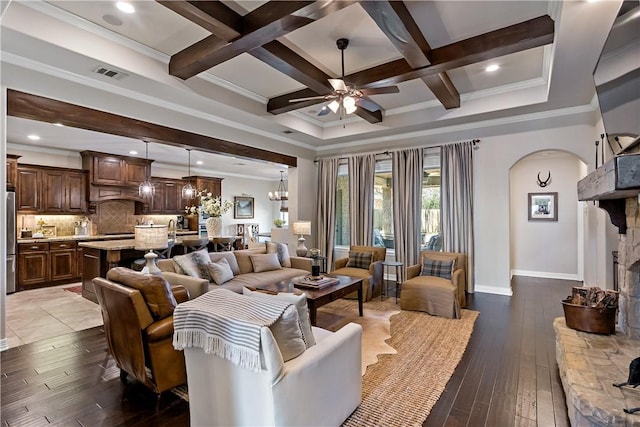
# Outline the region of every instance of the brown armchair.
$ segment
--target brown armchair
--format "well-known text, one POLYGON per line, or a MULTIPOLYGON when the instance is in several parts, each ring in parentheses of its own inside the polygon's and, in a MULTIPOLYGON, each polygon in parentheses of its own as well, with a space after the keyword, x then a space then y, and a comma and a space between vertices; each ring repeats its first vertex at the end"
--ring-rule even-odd
POLYGON ((426 258, 437 261, 448 261, 455 260, 453 272, 450 279, 435 276, 421 275, 422 263, 407 267, 406 279, 402 284, 400 296, 400 305, 402 310, 411 310, 427 312, 432 315, 450 318, 460 318, 460 311, 466 304, 466 255, 462 253, 431 251, 421 251, 420 260, 426 258))
MULTIPOLYGON (((350 246, 350 253, 355 252, 368 252, 372 253, 372 260, 367 269, 350 267, 347 266, 350 257, 334 260, 335 269, 330 274, 351 276, 363 279, 363 300, 368 301, 380 294, 383 278, 383 267, 382 263, 386 257, 386 248, 374 246, 350 246)), ((356 292, 347 296, 347 298, 356 298, 356 292)))
POLYGON ((127 373, 158 394, 177 386, 186 383, 186 372, 183 352, 173 349, 173 311, 178 303, 189 299, 188 291, 183 286, 172 286, 161 277, 144 274, 122 267, 117 267, 108 271, 107 278, 94 278, 93 282, 104 320, 104 326, 109 350, 121 371, 120 375, 122 382, 126 381, 127 373))

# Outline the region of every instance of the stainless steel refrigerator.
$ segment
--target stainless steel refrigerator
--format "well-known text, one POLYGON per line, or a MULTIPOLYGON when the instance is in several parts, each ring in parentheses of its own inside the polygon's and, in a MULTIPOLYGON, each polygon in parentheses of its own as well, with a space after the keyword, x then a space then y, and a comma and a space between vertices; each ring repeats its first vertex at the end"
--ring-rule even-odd
POLYGON ((7 195, 6 206, 7 226, 6 230, 7 240, 6 244, 7 252, 6 261, 7 259, 6 274, 6 293, 12 293, 16 291, 17 265, 17 256, 16 252, 17 247, 16 236, 16 215, 15 192, 9 191, 5 194, 7 195))

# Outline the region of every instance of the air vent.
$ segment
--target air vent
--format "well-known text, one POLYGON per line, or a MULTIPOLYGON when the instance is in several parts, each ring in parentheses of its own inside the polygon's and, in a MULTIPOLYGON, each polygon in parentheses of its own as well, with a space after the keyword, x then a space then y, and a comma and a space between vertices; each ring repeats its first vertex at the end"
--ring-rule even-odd
POLYGON ((111 68, 107 68, 103 66, 99 66, 93 71, 96 73, 103 75, 107 77, 113 78, 117 80, 121 80, 129 75, 125 73, 111 68))
POLYGON ((281 132, 284 134, 292 134, 295 132, 291 130, 285 130, 281 132))

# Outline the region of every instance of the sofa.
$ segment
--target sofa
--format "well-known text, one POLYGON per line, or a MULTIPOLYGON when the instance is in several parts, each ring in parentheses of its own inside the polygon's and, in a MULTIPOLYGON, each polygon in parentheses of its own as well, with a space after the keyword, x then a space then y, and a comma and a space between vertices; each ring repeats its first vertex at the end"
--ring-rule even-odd
POLYGON ((244 287, 253 288, 258 288, 266 284, 273 284, 293 278, 310 274, 313 259, 288 255, 287 245, 278 243, 267 242, 251 249, 220 252, 208 252, 204 249, 168 259, 156 261, 158 268, 162 271, 162 275, 171 283, 179 283, 189 290, 190 300, 216 288, 223 288, 242 294, 244 287), (186 259, 180 257, 191 257, 200 261, 200 265, 204 265, 211 270, 227 263, 233 275, 224 277, 204 271, 204 267, 186 270, 179 265, 186 259), (274 259, 274 254, 277 259, 277 265, 274 259), (271 255, 266 257, 260 255, 271 255))
POLYGON ((437 316, 460 319, 462 309, 466 304, 466 255, 462 253, 431 251, 421 251, 420 255, 421 263, 407 268, 407 279, 402 283, 400 297, 400 306, 402 310, 422 311, 437 316), (446 262, 448 267, 443 268, 446 262))

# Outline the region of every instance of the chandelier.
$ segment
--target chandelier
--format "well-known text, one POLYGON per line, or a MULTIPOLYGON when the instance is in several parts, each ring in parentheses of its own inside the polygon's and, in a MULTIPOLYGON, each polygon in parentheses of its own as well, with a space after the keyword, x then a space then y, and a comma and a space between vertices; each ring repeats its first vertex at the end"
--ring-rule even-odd
POLYGON ((274 201, 284 201, 288 200, 288 192, 285 184, 283 179, 283 175, 284 171, 280 171, 281 175, 281 179, 278 186, 277 190, 274 192, 269 192, 268 194, 269 200, 274 201))
POLYGON ((191 179, 190 181, 191 176, 190 171, 190 154, 191 150, 187 148, 188 154, 188 181, 186 185, 182 187, 182 198, 185 199, 190 199, 194 198, 196 194, 196 190, 195 189, 191 184, 191 179))
MULTIPOLYGON (((153 197, 155 194, 155 186, 151 181, 149 176, 150 174, 150 165, 147 161, 146 170, 148 171, 144 181, 139 184, 138 193, 139 196, 144 198, 153 197)), ((145 141, 145 145, 146 149, 145 159, 148 160, 148 141, 145 141)))

